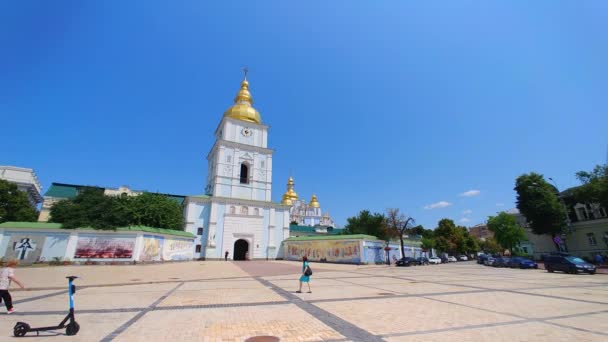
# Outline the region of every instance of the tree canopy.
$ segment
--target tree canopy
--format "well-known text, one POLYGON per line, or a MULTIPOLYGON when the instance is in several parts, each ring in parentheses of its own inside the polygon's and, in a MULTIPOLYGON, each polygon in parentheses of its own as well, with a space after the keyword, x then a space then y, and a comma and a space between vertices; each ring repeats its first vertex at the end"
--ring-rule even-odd
POLYGON ((603 165, 597 165, 591 172, 583 171, 576 172, 577 179, 583 184, 581 186, 575 189, 574 193, 577 200, 582 203, 597 204, 608 210, 608 164, 603 165))
POLYGON ((37 211, 30 203, 26 193, 19 190, 16 184, 0 179, 0 223, 10 221, 27 221, 31 222, 37 220, 37 211))
POLYGON ((508 249, 512 252, 514 247, 518 245, 520 241, 525 240, 525 234, 523 228, 518 225, 514 216, 502 211, 496 216, 489 216, 487 225, 490 231, 492 231, 497 242, 503 247, 508 249))
POLYGON ((181 206, 173 200, 159 194, 149 193, 144 193, 138 196, 123 197, 105 196, 102 189, 92 188, 84 188, 75 198, 59 201, 51 207, 50 216, 50 221, 62 223, 65 228, 72 228, 89 227, 97 229, 113 229, 124 226, 139 225, 177 230, 183 230, 183 219, 181 206))
POLYGON ((391 237, 387 229, 385 216, 379 213, 371 214, 369 210, 363 210, 356 216, 347 218, 347 223, 344 227, 344 234, 364 234, 376 236, 378 239, 387 240, 391 237))
POLYGON ((540 235, 543 234, 550 234, 554 236, 563 232, 566 227, 566 211, 559 198, 556 188, 546 182, 542 175, 532 172, 532 173, 521 175, 516 180, 515 190, 517 193, 517 207, 521 214, 525 216, 533 233, 540 235))
POLYGON ((486 239, 480 243, 480 247, 484 252, 492 254, 502 252, 504 251, 504 248, 497 242, 495 238, 488 238, 486 239))

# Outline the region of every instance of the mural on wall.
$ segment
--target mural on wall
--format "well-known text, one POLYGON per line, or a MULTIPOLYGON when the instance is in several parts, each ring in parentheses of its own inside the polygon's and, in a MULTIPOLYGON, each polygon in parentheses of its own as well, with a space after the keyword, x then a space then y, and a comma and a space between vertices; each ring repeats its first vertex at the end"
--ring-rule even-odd
POLYGON ((164 238, 155 236, 148 235, 144 235, 143 246, 140 255, 140 261, 162 261, 162 253, 164 238))
POLYGON ((135 238, 121 238, 99 237, 85 237, 81 236, 78 237, 76 251, 74 257, 75 259, 90 258, 104 258, 127 259, 132 259, 135 242, 135 238))
POLYGON ((332 262, 355 263, 361 263, 360 241, 353 241, 317 240, 315 241, 296 241, 287 243, 287 260, 301 260, 302 256, 306 255, 311 261, 318 261, 322 260, 332 262))
POLYGON ((43 249, 44 243, 46 237, 42 235, 33 235, 15 234, 12 235, 7 249, 5 253, 5 256, 16 259, 24 263, 31 263, 39 261, 43 249))
POLYGON ((189 260, 193 259, 193 248, 192 241, 188 240, 176 239, 165 239, 164 244, 162 250, 162 258, 167 261, 171 260, 175 261, 180 260, 189 260))

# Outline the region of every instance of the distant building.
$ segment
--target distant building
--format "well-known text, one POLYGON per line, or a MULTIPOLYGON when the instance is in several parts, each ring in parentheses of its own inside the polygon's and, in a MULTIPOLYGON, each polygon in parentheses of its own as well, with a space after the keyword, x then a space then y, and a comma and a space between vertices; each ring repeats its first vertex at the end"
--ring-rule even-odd
POLYGON ((477 238, 482 241, 484 241, 487 239, 494 237, 494 236, 493 232, 489 230, 488 226, 485 224, 479 224, 469 228, 469 234, 477 238))
MULTIPOLYGON (((118 188, 110 188, 95 186, 91 186, 57 183, 53 183, 44 195, 42 207, 38 219, 39 222, 48 222, 52 205, 59 201, 76 197, 82 189, 89 188, 94 188, 102 190, 106 196, 137 196, 147 191, 140 190, 133 190, 126 186, 122 186, 118 188)), ((174 200, 181 205, 182 205, 186 197, 180 195, 162 194, 174 200)))
POLYGON ((330 227, 332 226, 320 226, 322 225, 312 226, 298 225, 290 224, 290 237, 309 236, 313 236, 336 235, 340 235, 345 229, 330 227))
MULTIPOLYGON (((567 205, 568 214, 570 221, 570 225, 567 230, 559 237, 561 242, 561 248, 569 253, 582 257, 592 258, 598 253, 606 254, 608 251, 608 217, 606 209, 597 204, 575 203, 573 191, 576 188, 570 188, 559 194, 567 205)), ((550 235, 538 235, 533 233, 526 219, 517 209, 513 209, 509 213, 514 214, 518 222, 524 229, 528 241, 522 242, 520 246, 524 252, 530 254, 539 259, 542 255, 557 251, 557 249, 550 235)))
POLYGON ((37 207, 38 203, 42 202, 42 194, 41 196, 42 187, 33 169, 10 166, 0 166, 0 179, 2 179, 16 184, 19 190, 27 193, 29 201, 33 207, 37 207))
POLYGON ((314 193, 309 203, 304 200, 301 200, 294 189, 294 181, 292 177, 289 177, 287 185, 287 189, 282 198, 282 204, 291 206, 290 211, 290 222, 295 222, 298 224, 296 225, 313 227, 318 226, 335 227, 335 224, 333 220, 327 212, 323 213, 316 195, 314 193))

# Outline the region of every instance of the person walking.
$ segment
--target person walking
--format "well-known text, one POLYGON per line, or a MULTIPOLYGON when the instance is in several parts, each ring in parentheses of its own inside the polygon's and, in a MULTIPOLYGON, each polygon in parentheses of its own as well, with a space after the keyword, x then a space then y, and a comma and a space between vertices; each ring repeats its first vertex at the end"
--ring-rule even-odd
POLYGON ((229 260, 228 259, 229 252, 230 251, 226 250, 225 255, 225 261, 229 260))
POLYGON ((19 285, 23 290, 26 287, 15 277, 14 272, 14 267, 19 263, 14 259, 7 262, 6 267, 0 271, 0 299, 3 300, 7 309, 7 314, 10 314, 16 311, 12 304, 12 298, 8 290, 12 281, 19 285))
POLYGON ((313 293, 311 292, 310 283, 310 276, 312 275, 312 271, 311 270, 306 256, 303 256, 302 259, 303 263, 302 270, 302 275, 299 280, 299 290, 295 292, 298 293, 302 293, 302 286, 304 282, 307 283, 308 287, 308 293, 313 293))

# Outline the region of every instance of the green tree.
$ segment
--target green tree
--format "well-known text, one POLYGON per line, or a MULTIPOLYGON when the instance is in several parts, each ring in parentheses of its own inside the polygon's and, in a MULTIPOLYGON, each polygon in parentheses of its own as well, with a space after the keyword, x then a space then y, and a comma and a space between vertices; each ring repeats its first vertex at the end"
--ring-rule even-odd
POLYGON ((505 250, 504 249, 494 238, 490 238, 486 239, 480 243, 480 247, 484 252, 492 254, 497 253, 501 253, 505 250))
MULTIPOLYGON (((517 207, 521 214, 525 216, 533 233, 538 235, 549 234, 554 238, 565 230, 566 226, 566 211, 559 199, 557 191, 554 187, 545 181, 542 175, 532 172, 532 173, 521 175, 516 180, 515 190, 517 193, 517 207)), ((555 244, 557 250, 560 250, 559 244, 555 244)))
POLYGON ((496 216, 490 216, 487 223, 488 229, 493 232, 496 240, 501 246, 508 249, 512 255, 513 248, 517 246, 519 242, 525 240, 525 233, 522 227, 519 226, 514 216, 502 211, 496 216))
POLYGON ((457 227, 453 220, 447 219, 443 219, 439 221, 438 226, 435 230, 434 234, 435 238, 436 248, 443 252, 451 253, 460 252, 466 249, 466 242, 464 238, 464 234, 463 227, 457 227))
POLYGON ((407 234, 414 236, 418 235, 424 238, 432 238, 434 235, 434 231, 430 229, 425 229, 422 225, 418 225, 408 229, 407 234))
POLYGON ((28 199, 27 194, 19 190, 17 186, 13 183, 0 179, 0 223, 10 221, 28 221, 32 222, 37 220, 37 211, 30 203, 28 199))
POLYGON ((65 228, 74 228, 89 227, 97 229, 113 229, 124 226, 139 225, 179 230, 183 230, 182 208, 177 202, 160 194, 144 193, 138 196, 126 197, 105 196, 103 190, 96 188, 83 188, 75 198, 59 201, 51 207, 50 216, 50 221, 62 223, 65 228))
POLYGON ((577 172, 576 175, 578 179, 582 184, 580 187, 576 188, 574 192, 576 200, 582 203, 592 204, 596 204, 601 206, 608 210, 608 164, 604 165, 597 165, 591 172, 581 171, 577 172))
POLYGON ((388 240, 390 237, 386 228, 386 219, 383 214, 376 213, 372 214, 367 210, 363 210, 356 216, 347 218, 347 223, 344 228, 344 234, 364 234, 376 236, 379 239, 384 240, 388 240))
POLYGON ((436 247, 436 243, 434 239, 430 237, 422 237, 421 242, 421 248, 426 250, 431 251, 436 247))
POLYGON ((400 212, 398 208, 388 208, 386 216, 386 225, 388 233, 391 237, 398 237, 400 241, 401 253, 402 257, 405 255, 404 242, 404 236, 406 232, 410 229, 410 225, 414 224, 414 219, 411 217, 407 217, 400 212))

